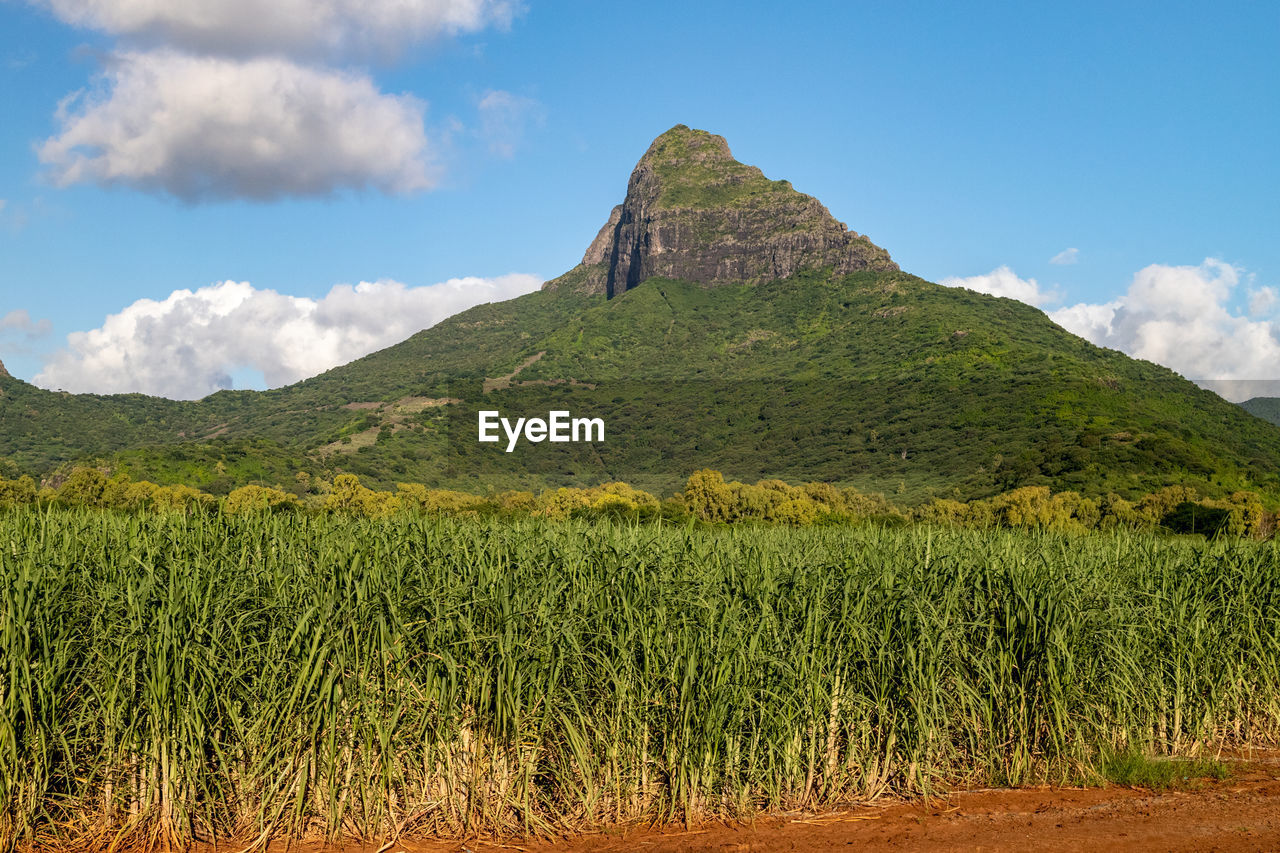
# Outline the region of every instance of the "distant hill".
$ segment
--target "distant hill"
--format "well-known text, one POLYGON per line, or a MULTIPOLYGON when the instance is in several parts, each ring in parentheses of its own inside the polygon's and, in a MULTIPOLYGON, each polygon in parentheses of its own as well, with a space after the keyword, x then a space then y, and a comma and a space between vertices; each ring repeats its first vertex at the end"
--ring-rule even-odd
POLYGON ((1270 397, 1255 397, 1240 404, 1245 410, 1258 417, 1280 426, 1280 398, 1270 397))
POLYGON ((735 161, 722 138, 678 125, 654 141, 631 175, 627 193, 574 269, 520 299, 472 308, 394 346, 295 385, 267 392, 220 392, 194 404, 136 396, 61 395, 0 376, 0 454, 21 469, 40 474, 69 461, 97 457, 125 466, 135 477, 189 482, 218 492, 249 481, 289 484, 295 472, 357 472, 371 485, 416 482, 476 490, 593 484, 618 478, 651 490, 670 493, 695 469, 709 466, 741 479, 821 480, 916 500, 931 496, 976 497, 1027 484, 1130 495, 1183 481, 1211 494, 1253 487, 1280 497, 1280 430, 1164 368, 1090 345, 1026 304, 933 284, 901 271, 885 250, 836 221, 818 201, 735 161), (479 408, 531 416, 559 408, 604 419, 608 430, 603 444, 523 444, 513 452, 475 441, 479 408))

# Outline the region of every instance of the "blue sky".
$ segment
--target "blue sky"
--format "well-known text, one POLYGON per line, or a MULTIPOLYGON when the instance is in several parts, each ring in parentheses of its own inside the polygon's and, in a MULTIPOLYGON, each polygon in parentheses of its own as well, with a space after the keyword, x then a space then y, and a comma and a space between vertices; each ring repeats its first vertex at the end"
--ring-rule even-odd
POLYGON ((389 26, 377 14, 388 2, 337 2, 344 11, 315 29, 267 20, 239 28, 246 0, 204 1, 229 11, 222 25, 127 17, 125 0, 0 0, 0 357, 13 374, 51 387, 198 396, 217 386, 279 384, 392 342, 474 300, 514 295, 573 266, 624 190, 629 171, 653 137, 679 122, 724 135, 738 158, 821 199, 838 218, 885 247, 910 273, 1029 300, 1078 333, 1201 378, 1273 379, 1280 359, 1276 290, 1280 287, 1280 4, 1042 3, 621 3, 562 0, 411 0, 418 17, 389 26), (314 99, 306 118, 320 128, 304 145, 291 136, 272 99, 283 85, 314 99), (319 327, 327 338, 297 359, 280 353, 293 335, 319 327), (288 156, 246 167, 248 139, 288 156), (185 340, 199 345, 200 357, 175 352, 185 340), (183 120, 194 136, 163 129, 183 120))

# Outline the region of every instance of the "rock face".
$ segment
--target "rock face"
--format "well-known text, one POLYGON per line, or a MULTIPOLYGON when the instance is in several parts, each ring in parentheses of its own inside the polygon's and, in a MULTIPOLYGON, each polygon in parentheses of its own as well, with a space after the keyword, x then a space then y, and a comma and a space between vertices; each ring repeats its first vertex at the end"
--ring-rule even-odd
POLYGON ((5 368, 2 362, 0 362, 0 378, 11 378, 11 376, 5 368))
POLYGON ((543 287, 615 296, 653 277, 682 279, 710 286, 730 282, 782 279, 801 269, 830 267, 838 274, 867 269, 897 271, 887 252, 836 220, 818 200, 794 190, 788 181, 770 181, 756 168, 735 161, 724 138, 679 124, 656 139, 636 166, 630 178, 625 202, 614 208, 578 267, 543 287))

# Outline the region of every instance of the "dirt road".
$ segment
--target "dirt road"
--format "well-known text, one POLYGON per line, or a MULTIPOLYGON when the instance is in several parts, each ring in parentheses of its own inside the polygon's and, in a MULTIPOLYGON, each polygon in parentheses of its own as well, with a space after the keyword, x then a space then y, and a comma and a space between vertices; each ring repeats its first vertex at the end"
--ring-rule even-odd
MULTIPOLYGON (((1192 852, 1280 851, 1280 759, 1242 763, 1229 780, 1200 782, 1194 790, 1156 792, 1129 788, 1040 788, 967 792, 927 802, 888 802, 821 815, 782 815, 759 819, 749 825, 709 826, 689 831, 634 828, 547 843, 523 841, 401 842, 391 845, 344 845, 337 853, 455 853, 620 853, 639 850, 645 853, 770 853, 774 851, 981 851, 985 853, 1092 851, 1183 851, 1192 852)), ((297 853, 334 849, 294 843, 290 849, 297 853)))

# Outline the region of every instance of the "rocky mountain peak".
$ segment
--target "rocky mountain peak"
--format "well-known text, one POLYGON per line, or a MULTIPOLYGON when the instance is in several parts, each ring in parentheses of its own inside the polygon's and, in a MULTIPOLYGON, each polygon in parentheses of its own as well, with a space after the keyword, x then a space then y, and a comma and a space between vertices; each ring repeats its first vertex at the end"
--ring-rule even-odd
POLYGON ((0 378, 11 378, 11 376, 6 369, 3 363, 4 362, 0 362, 0 378))
POLYGON ((577 268, 543 286, 548 289, 563 289, 615 296, 651 277, 681 278, 708 286, 731 282, 772 280, 786 277, 803 268, 830 267, 838 274, 864 269, 898 270, 888 253, 835 219, 819 201, 793 189, 789 182, 768 180, 758 168, 735 161, 724 137, 678 125, 654 140, 631 174, 625 200, 613 210, 577 268))

